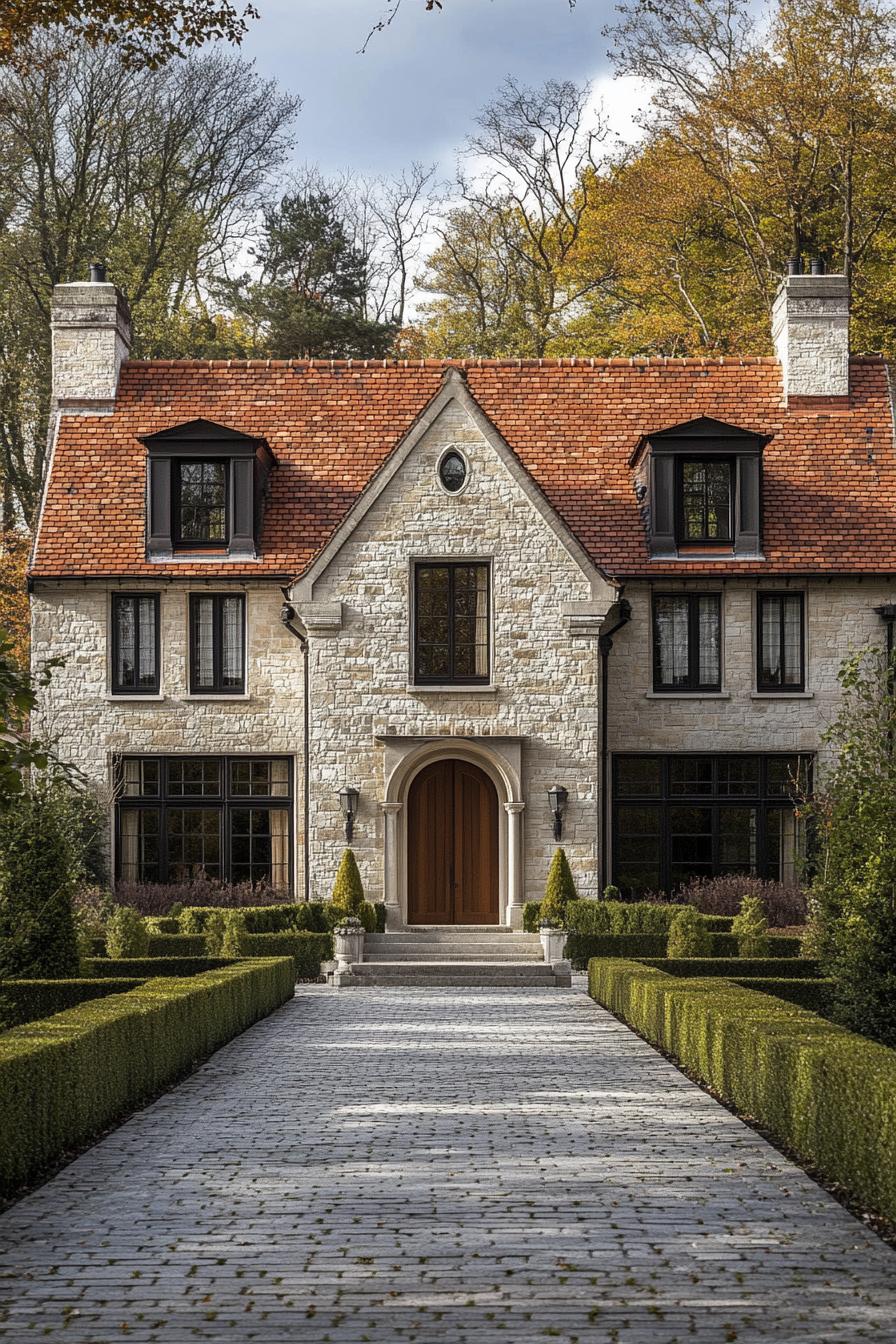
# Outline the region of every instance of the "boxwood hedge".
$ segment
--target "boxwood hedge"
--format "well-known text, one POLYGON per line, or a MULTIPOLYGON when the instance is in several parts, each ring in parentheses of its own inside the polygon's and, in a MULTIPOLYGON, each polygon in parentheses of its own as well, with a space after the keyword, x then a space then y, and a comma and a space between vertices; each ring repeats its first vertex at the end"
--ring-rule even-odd
POLYGON ((636 958, 669 974, 684 977, 690 976, 735 978, 756 977, 765 977, 799 979, 817 979, 820 973, 818 961, 807 958, 694 958, 640 958, 636 958))
POLYGON ((7 1027, 44 1018, 72 1008, 83 1002, 113 994, 126 992, 142 984, 141 978, 115 979, 76 978, 64 980, 24 980, 4 981, 0 986, 0 1022, 7 1027))
POLYGON ((127 976, 145 979, 158 976, 177 977, 191 976, 232 965, 235 958, 216 958, 203 956, 198 957, 140 958, 117 959, 105 958, 87 959, 84 963, 85 973, 92 977, 102 978, 127 976))
MULTIPOLYGON (((591 957, 660 958, 666 956, 667 934, 613 934, 601 935, 570 932, 566 945, 566 955, 576 969, 584 969, 591 957)), ((769 958, 797 958, 801 947, 799 937, 770 937, 769 958)), ((737 940, 728 932, 714 932, 710 934, 713 956, 717 958, 737 958, 737 940)), ((716 973, 706 970, 707 975, 716 973)))
POLYGON ((40 1173, 42 1169, 163 1089, 219 1047, 292 997, 294 990, 293 966, 287 958, 238 963, 187 979, 154 979, 131 991, 95 1000, 38 1022, 18 1026, 0 1037, 0 1193, 8 1194, 40 1173))
POLYGON ((150 957, 203 957, 206 951, 204 938, 202 934, 192 935, 161 933, 149 935, 147 954, 150 957))
POLYGON ((331 934, 307 932, 286 932, 280 933, 241 934, 240 943, 241 955, 253 957, 290 956, 294 959, 296 980, 318 980, 321 962, 333 958, 333 938, 331 934))
POLYGON ((896 1052, 780 999, 718 979, 678 978, 640 962, 594 959, 589 965, 590 995, 672 1056, 744 1114, 753 1117, 778 1140, 873 1209, 892 1219, 896 1218, 896 1052))
POLYGON ((770 977, 736 977, 731 976, 731 982, 746 988, 769 994, 804 1008, 814 1013, 825 1015, 830 1011, 832 998, 833 981, 829 979, 794 979, 770 977))

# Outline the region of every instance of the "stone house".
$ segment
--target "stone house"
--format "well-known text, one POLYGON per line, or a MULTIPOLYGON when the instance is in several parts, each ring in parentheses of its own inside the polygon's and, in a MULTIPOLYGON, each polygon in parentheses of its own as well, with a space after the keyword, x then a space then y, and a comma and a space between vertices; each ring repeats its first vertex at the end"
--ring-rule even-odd
POLYGON ((103 279, 57 287, 53 310, 54 440, 30 571, 34 658, 65 657, 42 698, 37 723, 109 798, 109 853, 118 880, 174 880, 197 868, 229 880, 265 879, 303 899, 326 897, 349 832, 370 898, 386 900, 391 924, 519 924, 524 901, 539 898, 558 835, 567 849, 581 894, 596 895, 609 880, 631 891, 670 888, 692 875, 739 871, 791 879, 802 843, 793 794, 810 783, 838 697, 836 670, 849 649, 882 638, 896 611, 896 468, 891 387, 884 360, 848 354, 848 293, 842 276, 792 276, 784 280, 773 315, 777 358, 356 363, 129 361, 130 319, 120 294, 103 279))

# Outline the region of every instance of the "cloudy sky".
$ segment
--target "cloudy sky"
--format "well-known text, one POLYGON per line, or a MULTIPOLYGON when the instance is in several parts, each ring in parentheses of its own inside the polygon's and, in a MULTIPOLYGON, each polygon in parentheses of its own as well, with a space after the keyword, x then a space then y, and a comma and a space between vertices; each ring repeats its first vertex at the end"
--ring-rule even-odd
POLYGON ((531 85, 551 78, 594 79, 597 96, 608 106, 615 128, 625 134, 641 99, 637 90, 612 81, 601 29, 613 14, 613 0, 579 0, 571 12, 566 0, 444 0, 444 11, 425 12, 424 0, 404 0, 389 30, 373 35, 364 54, 358 54, 373 24, 388 10, 387 0, 254 0, 260 13, 243 48, 260 69, 303 97, 303 107, 298 126, 297 162, 317 162, 327 174, 349 169, 370 174, 389 174, 413 160, 439 163, 443 173, 451 172, 455 147, 462 142, 476 112, 508 73, 531 85))

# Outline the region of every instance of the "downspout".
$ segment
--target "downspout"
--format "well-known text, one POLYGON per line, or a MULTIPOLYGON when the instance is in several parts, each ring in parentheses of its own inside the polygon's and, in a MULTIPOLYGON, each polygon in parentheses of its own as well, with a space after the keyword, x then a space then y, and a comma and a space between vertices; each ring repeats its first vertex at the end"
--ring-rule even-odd
POLYGON ((600 895, 608 883, 607 845, 609 796, 608 703, 609 677, 609 656, 613 646, 613 636, 631 620, 631 605, 628 600, 621 597, 608 609, 607 618, 613 622, 599 637, 598 644, 601 662, 601 729, 599 849, 600 853, 600 895))
POLYGON ((304 902, 310 901, 310 660, 307 636, 295 626, 296 612, 289 600, 289 588, 281 587, 284 599, 280 614, 283 625, 300 643, 303 655, 303 806, 304 816, 303 839, 303 874, 304 902))

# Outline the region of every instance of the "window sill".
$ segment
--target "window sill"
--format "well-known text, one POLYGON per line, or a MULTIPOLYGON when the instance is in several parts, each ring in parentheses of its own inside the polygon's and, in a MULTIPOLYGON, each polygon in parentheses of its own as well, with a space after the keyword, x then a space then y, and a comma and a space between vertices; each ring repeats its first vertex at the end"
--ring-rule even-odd
POLYGON ((180 697, 185 701, 193 701, 218 703, 223 702, 245 702, 252 698, 249 693, 189 693, 180 697))
POLYGON ((150 694, 107 693, 104 698, 107 702, 114 703, 133 703, 131 702, 144 703, 161 702, 165 700, 166 696, 160 693, 150 694))
POLYGON ((806 700, 814 698, 814 692, 810 691, 754 691, 750 693, 750 698, 754 700, 806 700))
POLYGON ((677 700, 681 699, 688 700, 706 699, 717 700, 731 700, 731 693, 723 691, 718 692, 710 691, 667 691, 661 692, 647 691, 644 698, 664 700, 677 700))
POLYGON ((409 682, 406 687, 407 691, 414 694, 436 694, 489 695, 496 694, 499 688, 495 683, 479 684, 420 684, 409 682))

